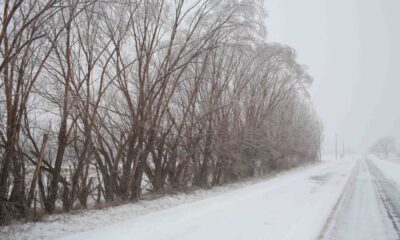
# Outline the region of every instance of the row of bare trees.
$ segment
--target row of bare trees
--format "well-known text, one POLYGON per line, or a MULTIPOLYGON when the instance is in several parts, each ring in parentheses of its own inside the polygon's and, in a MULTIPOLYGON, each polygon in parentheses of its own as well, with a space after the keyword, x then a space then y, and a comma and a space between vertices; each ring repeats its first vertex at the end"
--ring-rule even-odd
POLYGON ((322 129, 307 96, 307 87, 312 81, 303 67, 296 62, 294 52, 290 47, 264 42, 265 34, 263 1, 257 0, 126 0, 110 1, 88 0, 6 0, 1 3, 0 66, 0 219, 2 225, 16 218, 31 217, 36 208, 49 214, 59 209, 69 211, 76 207, 86 208, 93 203, 139 200, 143 192, 184 191, 193 187, 210 187, 293 166, 318 159, 322 129))
POLYGON ((395 154, 396 152, 396 140, 394 137, 390 136, 386 136, 380 138, 370 147, 369 152, 377 155, 384 158, 384 159, 388 159, 390 155, 395 154))

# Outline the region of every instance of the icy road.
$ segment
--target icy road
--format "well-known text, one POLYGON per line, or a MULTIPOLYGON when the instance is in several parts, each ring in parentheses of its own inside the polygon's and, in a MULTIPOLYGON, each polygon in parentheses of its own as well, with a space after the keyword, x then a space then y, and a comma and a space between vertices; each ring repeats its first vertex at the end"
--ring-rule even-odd
POLYGON ((197 199, 187 200, 193 195, 185 195, 177 200, 173 198, 168 198, 94 211, 73 215, 64 215, 47 222, 24 225, 23 230, 16 234, 17 239, 52 239, 75 240, 87 239, 106 240, 202 240, 206 239, 231 240, 241 239, 245 240, 292 239, 300 240, 327 239, 381 239, 385 240, 400 239, 399 229, 400 191, 400 163, 381 160, 370 157, 350 157, 343 160, 330 160, 310 166, 298 168, 261 182, 236 189, 205 191, 206 195, 197 199), (174 205, 157 210, 156 204, 167 205, 174 205), (148 212, 140 210, 139 206, 145 206, 145 209, 154 209, 148 212))
POLYGON ((351 240, 356 239, 370 240, 380 239, 385 240, 396 239, 400 239, 400 194, 399 190, 400 176, 400 165, 397 163, 367 157, 358 162, 354 172, 349 181, 322 234, 321 239, 347 239, 351 240))

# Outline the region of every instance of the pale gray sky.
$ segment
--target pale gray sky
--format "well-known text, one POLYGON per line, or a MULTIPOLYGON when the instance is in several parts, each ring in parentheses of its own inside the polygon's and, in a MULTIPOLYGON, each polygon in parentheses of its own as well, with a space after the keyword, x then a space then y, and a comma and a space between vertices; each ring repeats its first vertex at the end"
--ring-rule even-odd
POLYGON ((266 0, 266 7, 269 16, 266 20, 268 31, 268 40, 288 44, 296 49, 299 62, 309 66, 309 71, 315 80, 311 90, 311 94, 317 110, 324 123, 325 129, 325 151, 332 151, 334 144, 334 137, 337 132, 340 141, 344 141, 346 146, 359 150, 365 150, 376 138, 387 135, 394 135, 400 147, 400 18, 400 0, 266 0))

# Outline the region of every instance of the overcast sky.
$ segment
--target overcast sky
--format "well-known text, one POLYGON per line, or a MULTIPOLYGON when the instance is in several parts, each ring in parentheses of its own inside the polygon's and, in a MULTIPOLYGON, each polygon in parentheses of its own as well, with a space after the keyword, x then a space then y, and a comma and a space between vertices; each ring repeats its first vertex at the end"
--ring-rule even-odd
POLYGON ((400 17, 400 0, 266 0, 268 40, 288 44, 297 50, 299 62, 309 66, 309 71, 314 78, 314 84, 311 90, 311 94, 317 110, 324 123, 325 131, 325 151, 332 151, 334 147, 334 137, 337 133, 340 142, 344 141, 346 147, 362 151, 378 137, 389 135, 395 136, 400 147, 400 17))

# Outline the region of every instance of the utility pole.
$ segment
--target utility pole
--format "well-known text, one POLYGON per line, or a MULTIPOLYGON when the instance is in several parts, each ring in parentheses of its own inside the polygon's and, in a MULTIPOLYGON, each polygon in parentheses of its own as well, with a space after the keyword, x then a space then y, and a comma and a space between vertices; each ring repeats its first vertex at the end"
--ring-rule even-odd
POLYGON ((344 142, 342 142, 343 146, 342 144, 342 157, 346 156, 345 155, 345 149, 344 142))
POLYGON ((337 133, 335 136, 335 149, 336 159, 338 159, 338 149, 337 142, 338 144, 337 139, 337 133))

